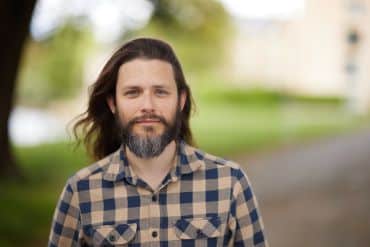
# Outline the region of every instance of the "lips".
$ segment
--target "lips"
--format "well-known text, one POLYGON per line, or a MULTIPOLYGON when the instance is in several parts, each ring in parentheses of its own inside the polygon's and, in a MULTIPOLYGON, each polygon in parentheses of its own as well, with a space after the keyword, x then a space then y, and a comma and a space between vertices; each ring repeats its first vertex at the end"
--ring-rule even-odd
POLYGON ((136 121, 138 123, 158 123, 161 121, 158 119, 144 119, 136 121))

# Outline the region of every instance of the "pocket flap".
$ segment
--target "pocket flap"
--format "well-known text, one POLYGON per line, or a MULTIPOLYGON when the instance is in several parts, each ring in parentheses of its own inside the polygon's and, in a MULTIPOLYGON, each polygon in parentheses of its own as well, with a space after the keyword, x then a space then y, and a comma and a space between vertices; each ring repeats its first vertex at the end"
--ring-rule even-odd
POLYGON ((131 223, 133 224, 127 224, 107 225, 103 225, 95 227, 93 235, 93 240, 94 244, 101 245, 105 245, 109 244, 113 245, 120 244, 125 244, 132 240, 136 234, 137 228, 137 224, 135 223, 131 223))
POLYGON ((220 228, 221 222, 219 217, 215 216, 216 217, 200 218, 182 218, 176 221, 175 226, 175 232, 177 236, 181 239, 187 239, 206 238, 210 238, 217 237, 221 235, 220 228))

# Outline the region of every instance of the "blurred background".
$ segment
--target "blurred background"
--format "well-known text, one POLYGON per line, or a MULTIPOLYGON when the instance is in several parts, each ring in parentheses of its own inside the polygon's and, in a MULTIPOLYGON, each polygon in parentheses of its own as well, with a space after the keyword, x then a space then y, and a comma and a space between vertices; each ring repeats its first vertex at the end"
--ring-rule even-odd
POLYGON ((74 141, 69 133, 72 119, 86 110, 89 85, 93 83, 105 62, 121 44, 131 39, 144 36, 163 39, 171 43, 183 66, 185 75, 194 95, 196 107, 191 124, 198 146, 211 153, 238 161, 247 171, 259 202, 269 242, 273 246, 368 246, 370 242, 370 128, 370 0, 262 0, 258 1, 242 0, 135 0, 29 0, 17 1, 5 0, 0 2, 0 48, 3 59, 0 63, 1 86, 0 93, 0 246, 46 246, 54 209, 66 179, 79 169, 91 163, 83 147, 74 148, 74 141))

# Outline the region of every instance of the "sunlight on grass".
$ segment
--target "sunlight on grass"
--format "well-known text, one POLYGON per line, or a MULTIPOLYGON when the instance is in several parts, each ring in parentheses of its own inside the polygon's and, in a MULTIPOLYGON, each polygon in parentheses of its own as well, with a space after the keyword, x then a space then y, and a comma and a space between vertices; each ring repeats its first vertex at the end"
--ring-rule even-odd
POLYGON ((279 104, 266 104, 252 105, 240 104, 202 103, 198 105, 198 110, 192 121, 193 131, 199 146, 210 152, 224 156, 230 156, 244 152, 244 153, 270 146, 292 141, 296 141, 308 138, 340 132, 360 125, 363 120, 352 116, 339 105, 312 105, 299 103, 279 104))

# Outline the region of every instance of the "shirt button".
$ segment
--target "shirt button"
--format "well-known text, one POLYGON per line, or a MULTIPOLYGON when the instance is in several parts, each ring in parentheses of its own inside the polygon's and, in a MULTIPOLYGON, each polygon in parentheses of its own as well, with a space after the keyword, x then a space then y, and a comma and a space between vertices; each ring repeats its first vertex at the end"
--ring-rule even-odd
POLYGON ((109 235, 109 240, 113 242, 116 240, 115 236, 113 235, 109 235))
POLYGON ((155 202, 157 201, 157 196, 155 195, 152 196, 152 201, 155 202))
POLYGON ((152 233, 152 237, 155 238, 158 236, 158 232, 157 231, 153 231, 152 233))
POLYGON ((198 237, 202 236, 202 231, 199 229, 198 228, 196 232, 198 237))

